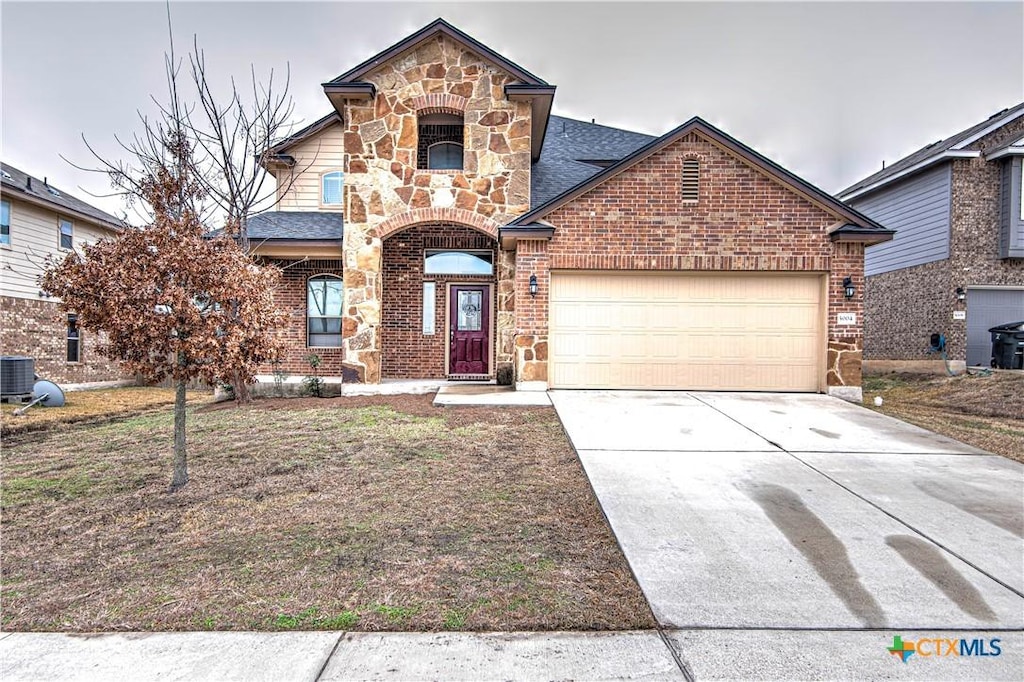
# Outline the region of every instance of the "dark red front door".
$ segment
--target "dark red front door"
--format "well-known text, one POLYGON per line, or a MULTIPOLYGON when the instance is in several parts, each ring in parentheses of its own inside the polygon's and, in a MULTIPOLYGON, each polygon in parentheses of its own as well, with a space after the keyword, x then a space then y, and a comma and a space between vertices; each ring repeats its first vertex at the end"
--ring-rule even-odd
POLYGON ((449 375, 489 375, 489 346, 490 324, 489 318, 490 292, 490 285, 453 285, 450 290, 449 300, 450 312, 450 352, 449 375))

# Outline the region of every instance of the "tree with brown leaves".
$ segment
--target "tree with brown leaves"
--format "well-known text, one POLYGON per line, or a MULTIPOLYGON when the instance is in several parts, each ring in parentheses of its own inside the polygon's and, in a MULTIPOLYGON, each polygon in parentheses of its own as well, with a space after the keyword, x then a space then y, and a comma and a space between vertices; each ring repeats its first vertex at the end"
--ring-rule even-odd
POLYGON ((279 349, 279 333, 284 330, 285 316, 274 304, 273 293, 281 275, 277 269, 257 266, 233 238, 205 238, 202 224, 194 208, 203 191, 192 179, 185 160, 190 152, 186 139, 169 130, 161 157, 138 182, 141 196, 153 210, 154 222, 143 228, 129 228, 114 239, 83 245, 81 255, 73 252, 51 267, 42 278, 42 289, 60 298, 60 309, 77 313, 81 327, 107 333, 107 342, 98 351, 152 382, 172 378, 176 391, 174 414, 174 462, 171 491, 187 484, 185 385, 198 377, 209 382, 251 381, 259 365, 273 360, 279 349))

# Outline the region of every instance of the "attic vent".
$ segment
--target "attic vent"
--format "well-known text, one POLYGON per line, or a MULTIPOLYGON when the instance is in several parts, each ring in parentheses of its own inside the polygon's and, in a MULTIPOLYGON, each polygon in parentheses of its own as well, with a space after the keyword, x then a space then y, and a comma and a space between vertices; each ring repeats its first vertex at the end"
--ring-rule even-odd
POLYGON ((48 192, 52 195, 56 197, 60 197, 62 196, 60 192, 56 189, 52 187, 47 185, 46 188, 48 192))
POLYGON ((0 173, 4 179, 11 180, 13 180, 12 176, 6 171, 0 171, 0 173))
POLYGON ((685 201, 691 201, 696 202, 699 198, 699 182, 700 170, 699 161, 695 159, 688 159, 683 162, 682 177, 682 199, 685 201))

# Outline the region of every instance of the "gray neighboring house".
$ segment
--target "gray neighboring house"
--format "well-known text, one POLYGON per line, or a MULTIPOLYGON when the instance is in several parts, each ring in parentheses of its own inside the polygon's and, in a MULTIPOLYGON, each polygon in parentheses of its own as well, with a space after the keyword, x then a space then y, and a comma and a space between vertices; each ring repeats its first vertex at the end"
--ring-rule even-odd
POLYGON ((866 248, 865 264, 865 358, 869 360, 927 360, 930 335, 937 332, 946 335, 948 356, 956 365, 989 365, 991 358, 990 326, 1024 319, 1024 208, 1022 204, 1022 160, 1024 156, 1024 103, 1020 103, 950 137, 927 146, 838 193, 838 197, 862 213, 897 232, 893 240, 866 248))

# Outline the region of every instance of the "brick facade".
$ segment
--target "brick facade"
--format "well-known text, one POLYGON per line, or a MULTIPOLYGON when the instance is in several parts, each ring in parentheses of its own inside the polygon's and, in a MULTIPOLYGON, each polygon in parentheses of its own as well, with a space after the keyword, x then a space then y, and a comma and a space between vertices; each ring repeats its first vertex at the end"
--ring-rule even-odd
MULTIPOLYGON (((492 285, 492 302, 496 293, 497 277, 469 277, 461 275, 424 275, 424 251, 430 249, 490 250, 497 258, 498 246, 494 238, 468 227, 444 225, 426 225, 408 229, 392 236, 383 242, 383 273, 381 335, 382 359, 381 374, 383 378, 442 378, 446 376, 445 356, 447 335, 448 284, 462 282, 486 282, 492 285), (423 281, 435 282, 435 329, 432 335, 423 335, 423 281)), ((491 306, 493 321, 495 306, 493 302, 491 306)))
POLYGON ((0 326, 4 331, 0 343, 0 354, 34 357, 35 374, 59 384, 101 382, 131 380, 132 376, 123 372, 116 363, 99 354, 97 347, 103 343, 103 337, 89 332, 80 332, 80 348, 79 363, 67 362, 67 337, 66 314, 58 310, 58 304, 52 301, 18 298, 3 296, 0 300, 0 326))
POLYGON ((321 357, 322 363, 319 369, 322 375, 339 376, 346 374, 348 379, 354 379, 353 372, 345 372, 343 366, 344 355, 342 348, 316 348, 308 346, 306 318, 307 300, 307 283, 310 277, 323 274, 343 276, 342 261, 338 259, 275 260, 267 261, 282 269, 282 282, 275 294, 275 303, 288 314, 289 323, 285 334, 286 350, 278 365, 264 365, 259 370, 259 374, 271 374, 276 370, 292 376, 306 376, 311 372, 307 357, 311 352, 321 357))
POLYGON ((839 219, 799 194, 753 168, 696 133, 691 133, 544 217, 557 228, 552 241, 519 241, 516 271, 516 343, 521 381, 546 381, 548 287, 551 269, 622 270, 829 272, 828 302, 829 386, 859 387, 861 378, 863 262, 863 246, 858 243, 833 243, 827 232, 839 219), (695 158, 700 161, 700 186, 698 202, 682 201, 682 161, 695 158), (859 293, 851 300, 844 298, 842 280, 848 276, 854 280, 859 293), (858 325, 838 326, 837 317, 840 312, 856 313, 858 325), (534 298, 528 295, 528 280, 532 273, 538 277, 538 295, 534 298))
MULTIPOLYGON (((999 255, 999 235, 1001 163, 980 158, 954 159, 951 172, 950 257, 944 260, 870 276, 866 289, 866 300, 869 313, 866 322, 866 358, 871 359, 914 360, 925 359, 931 333, 944 333, 947 338, 947 357, 954 361, 966 361, 966 320, 952 320, 954 311, 966 311, 965 302, 956 301, 955 289, 976 286, 1024 286, 1024 259, 1001 259, 999 255)), ((984 152, 997 148, 1024 133, 1024 117, 1006 125, 973 143, 968 149, 984 152)))

